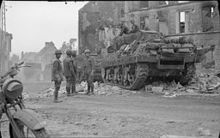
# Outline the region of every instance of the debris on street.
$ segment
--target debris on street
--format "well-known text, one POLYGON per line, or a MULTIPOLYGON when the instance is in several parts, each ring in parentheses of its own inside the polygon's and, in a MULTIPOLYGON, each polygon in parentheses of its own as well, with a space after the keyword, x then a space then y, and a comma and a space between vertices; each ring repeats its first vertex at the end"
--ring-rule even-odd
MULTIPOLYGON (((216 95, 220 94, 220 78, 216 76, 215 75, 212 70, 213 69, 208 69, 210 70, 201 71, 197 73, 193 79, 189 84, 184 86, 182 85, 178 82, 172 81, 170 82, 156 81, 150 84, 145 86, 142 90, 137 91, 133 91, 120 88, 120 87, 103 83, 98 82, 94 82, 94 94, 97 95, 108 96, 113 95, 117 95, 128 96, 133 94, 142 93, 154 93, 161 94, 164 96, 162 97, 172 98, 181 95, 216 95)), ((49 97, 53 96, 54 90, 53 86, 39 92, 37 95, 39 98, 42 97, 49 97)), ((83 81, 81 83, 77 84, 76 85, 76 91, 80 94, 84 95, 87 91, 87 82, 83 81)), ((66 94, 66 90, 65 86, 61 87, 61 88, 59 92, 59 96, 63 96, 66 94)), ((29 94, 25 91, 23 94, 24 99, 30 98, 29 94)))
POLYGON ((152 84, 148 85, 145 86, 145 91, 151 93, 158 93, 163 94, 164 97, 168 97, 170 98, 178 96, 179 95, 192 94, 219 94, 220 92, 220 78, 216 76, 212 73, 209 72, 211 72, 209 68, 209 70, 205 72, 204 71, 196 74, 196 75, 193 79, 189 84, 190 85, 182 86, 181 84, 174 81, 170 82, 153 82, 152 84))
POLYGON ((211 133, 209 129, 205 129, 201 127, 199 129, 198 127, 198 132, 200 136, 211 136, 211 133))
MULTIPOLYGON (((117 86, 111 86, 103 83, 95 82, 94 83, 94 94, 97 95, 102 95, 106 96, 113 95, 122 95, 124 96, 137 93, 136 91, 125 90, 117 86)), ((87 90, 87 83, 83 81, 79 84, 76 84, 76 90, 78 93, 79 94, 86 94, 87 90)), ((44 97, 48 97, 53 96, 54 90, 55 89, 50 87, 45 90, 41 92, 39 92, 38 96, 39 98, 44 97)), ((60 94, 61 96, 66 94, 66 89, 65 87, 61 87, 59 92, 59 96, 60 94)))

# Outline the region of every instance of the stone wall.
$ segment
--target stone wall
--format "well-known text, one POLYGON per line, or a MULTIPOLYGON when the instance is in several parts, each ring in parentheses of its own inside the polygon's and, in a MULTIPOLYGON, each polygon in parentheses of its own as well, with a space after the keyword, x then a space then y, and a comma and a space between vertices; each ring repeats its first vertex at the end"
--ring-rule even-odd
MULTIPOLYGON (((124 12, 128 14, 126 16, 130 21, 131 17, 136 17, 132 19, 134 19, 137 25, 141 26, 140 19, 144 20, 145 24, 145 28, 161 32, 169 37, 184 36, 189 37, 193 39, 196 45, 200 46, 202 45, 205 47, 211 45, 215 45, 214 58, 215 62, 215 66, 216 72, 220 72, 220 44, 219 40, 220 36, 220 24, 219 11, 218 6, 219 6, 217 1, 196 1, 181 3, 169 1, 169 4, 160 4, 159 2, 149 1, 148 7, 144 8, 140 8, 136 10, 128 10, 129 8, 124 12), (184 32, 181 32, 180 19, 181 17, 180 12, 185 12, 185 25, 184 32)), ((127 2, 125 5, 131 9, 137 5, 130 2, 127 2)), ((211 51, 205 56, 207 57, 206 62, 212 61, 211 51)))
POLYGON ((219 18, 218 4, 217 1, 198 1, 196 2, 180 3, 172 5, 160 5, 156 4, 152 7, 139 9, 131 12, 127 11, 124 11, 128 14, 125 16, 131 20, 132 16, 136 18, 133 18, 138 26, 140 27, 140 18, 144 18, 145 20, 145 27, 147 27, 151 30, 160 31, 159 24, 162 23, 166 24, 169 36, 171 34, 179 34, 179 28, 180 12, 185 12, 185 24, 186 26, 185 33, 195 33, 199 32, 216 31, 220 31, 219 18), (213 15, 211 15, 208 11, 212 5, 213 7, 213 15), (203 29, 206 28, 208 29, 203 29))
POLYGON ((103 43, 99 41, 99 35, 98 28, 102 26, 113 26, 119 23, 120 23, 120 18, 124 17, 123 16, 124 10, 124 6, 123 1, 97 1, 95 2, 88 2, 84 7, 79 10, 79 45, 78 43, 79 49, 79 53, 81 54, 85 49, 89 49, 93 52, 96 52, 102 48, 104 44, 103 43))
POLYGON ((2 74, 8 71, 9 67, 9 61, 10 57, 11 47, 12 34, 6 33, 8 32, 2 31, 0 28, 0 74, 2 74))

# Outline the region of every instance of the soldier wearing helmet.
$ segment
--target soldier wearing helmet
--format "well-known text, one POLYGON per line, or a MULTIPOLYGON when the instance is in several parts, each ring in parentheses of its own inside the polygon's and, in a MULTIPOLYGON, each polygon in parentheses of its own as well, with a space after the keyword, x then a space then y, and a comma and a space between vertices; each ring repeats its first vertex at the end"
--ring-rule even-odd
POLYGON ((86 49, 84 53, 85 53, 85 63, 83 68, 84 74, 84 79, 86 79, 88 88, 87 94, 94 94, 94 86, 93 82, 94 68, 94 61, 90 56, 90 50, 88 49, 86 49))
POLYGON ((62 101, 58 101, 58 92, 60 88, 60 86, 63 80, 62 69, 62 65, 61 63, 60 58, 62 54, 61 50, 57 50, 55 51, 56 59, 53 63, 52 66, 52 82, 53 80, 55 85, 54 96, 54 102, 57 103, 62 101))
POLYGON ((75 74, 75 76, 72 76, 73 81, 71 83, 71 92, 72 94, 76 94, 76 84, 77 70, 77 65, 76 61, 75 57, 76 59, 76 54, 77 54, 75 50, 70 51, 72 52, 71 55, 71 59, 73 66, 75 74))
POLYGON ((71 93, 73 86, 72 88, 73 81, 74 83, 74 78, 76 78, 76 73, 75 75, 74 67, 71 56, 72 55, 72 51, 71 50, 67 50, 66 53, 67 56, 66 57, 63 61, 64 73, 64 75, 66 79, 66 86, 67 96, 71 96, 71 95, 70 91, 71 93))

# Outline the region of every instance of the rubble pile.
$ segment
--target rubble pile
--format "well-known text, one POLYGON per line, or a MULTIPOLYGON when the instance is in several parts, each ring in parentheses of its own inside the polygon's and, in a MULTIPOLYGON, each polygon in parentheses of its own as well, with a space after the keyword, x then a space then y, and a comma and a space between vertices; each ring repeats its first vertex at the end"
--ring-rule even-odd
MULTIPOLYGON (((37 97, 40 98, 53 96, 54 94, 54 88, 49 88, 43 91, 38 93, 37 97)), ((66 92, 65 88, 66 89, 65 87, 61 87, 59 91, 59 95, 64 95, 66 92)))
MULTIPOLYGON (((163 95, 165 97, 175 97, 179 95, 186 95, 209 94, 213 95, 216 94, 220 94, 220 78, 216 76, 215 75, 212 70, 207 70, 209 71, 201 71, 196 73, 196 75, 190 83, 186 86, 182 86, 181 84, 174 81, 170 82, 166 82, 158 81, 146 86, 144 91, 147 93, 159 93, 163 95)), ((109 96, 110 95, 121 95, 126 96, 137 93, 139 91, 134 91, 123 89, 117 86, 108 85, 104 83, 94 82, 94 94, 97 95, 109 96)), ((40 98, 53 96, 54 90, 54 88, 49 88, 45 90, 38 93, 36 97, 40 98)), ((87 83, 84 81, 79 84, 76 84, 76 91, 80 94, 86 94, 87 90, 87 83)), ((66 90, 65 86, 60 88, 59 95, 61 96, 66 94, 66 90)), ((28 93, 23 93, 23 97, 26 99, 31 97, 28 93)))
POLYGON ((179 83, 177 83, 174 81, 166 83, 162 82, 155 82, 150 85, 146 85, 145 87, 145 91, 147 92, 158 93, 164 94, 164 97, 174 97, 178 95, 192 94, 220 94, 220 78, 209 72, 203 73, 199 72, 201 73, 197 73, 193 80, 191 81, 189 85, 185 86, 183 86, 179 83))
MULTIPOLYGON (((136 91, 125 90, 116 86, 107 85, 103 83, 94 82, 94 94, 97 95, 102 95, 106 96, 113 95, 124 95, 124 96, 136 93, 136 91)), ((87 83, 83 81, 83 82, 79 83, 81 84, 76 84, 76 90, 78 93, 79 94, 86 94, 87 90, 87 83)), ((38 98, 48 97, 53 96, 54 90, 54 88, 49 88, 43 91, 38 93, 38 98)), ((61 87, 59 91, 59 95, 65 95, 66 93, 66 89, 65 87, 61 87)))
MULTIPOLYGON (((113 86, 102 83, 100 83, 96 81, 94 84, 94 94, 97 95, 103 95, 107 96, 112 95, 128 95, 134 93, 136 93, 136 91, 131 91, 123 89, 117 86, 113 86)), ((86 93, 87 91, 87 83, 85 82, 81 82, 81 84, 78 84, 76 87, 76 91, 77 89, 78 93, 86 93)))

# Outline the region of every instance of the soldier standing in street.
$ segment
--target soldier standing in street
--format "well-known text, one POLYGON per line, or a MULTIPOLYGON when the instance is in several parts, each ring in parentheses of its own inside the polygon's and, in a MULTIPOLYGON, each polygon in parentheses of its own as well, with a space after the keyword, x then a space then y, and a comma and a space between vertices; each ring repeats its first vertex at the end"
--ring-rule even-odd
POLYGON ((90 56, 90 50, 88 49, 86 49, 84 53, 85 53, 85 62, 83 70, 84 72, 84 78, 86 79, 88 88, 87 95, 91 94, 89 93, 94 94, 94 86, 93 82, 94 68, 94 62, 92 58, 90 56))
POLYGON ((73 78, 76 78, 76 74, 75 73, 73 64, 71 56, 72 55, 72 51, 71 50, 67 50, 66 53, 67 57, 63 60, 64 74, 64 75, 66 79, 66 86, 67 96, 71 96, 71 93, 70 92, 72 88, 73 80, 74 82, 73 78))
POLYGON ((52 82, 53 80, 55 85, 54 96, 54 103, 62 102, 63 101, 58 101, 58 92, 60 88, 61 84, 63 80, 62 69, 61 61, 59 60, 62 54, 61 50, 57 50, 55 51, 56 59, 53 63, 52 68, 52 82))
POLYGON ((72 57, 72 62, 74 70, 74 74, 76 75, 72 75, 73 82, 72 80, 71 84, 72 82, 71 86, 72 86, 71 92, 72 94, 76 94, 77 93, 76 90, 76 84, 77 70, 77 65, 75 57, 76 59, 76 52, 74 49, 72 52, 72 56, 71 59, 72 57))

